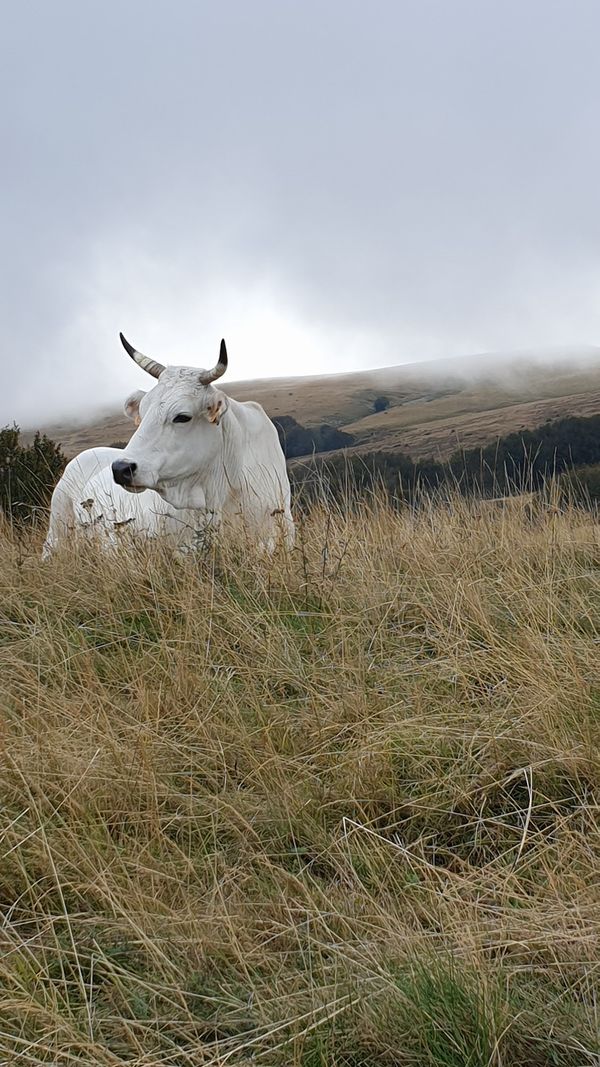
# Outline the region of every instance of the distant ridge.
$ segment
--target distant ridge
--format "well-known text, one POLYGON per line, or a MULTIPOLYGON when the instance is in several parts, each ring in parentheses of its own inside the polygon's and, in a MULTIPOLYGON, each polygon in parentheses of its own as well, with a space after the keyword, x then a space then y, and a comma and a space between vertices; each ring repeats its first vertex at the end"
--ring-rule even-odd
MULTIPOLYGON (((494 353, 484 353, 415 362, 361 371, 226 383, 223 388, 236 399, 259 401, 271 417, 290 415, 303 425, 312 426, 329 423, 354 435, 356 450, 398 450, 416 456, 433 455, 444 458, 458 447, 475 447, 522 428, 532 428, 545 421, 567 415, 600 414, 600 346, 562 347, 494 353), (388 403, 387 409, 376 414, 373 402, 382 395, 388 403)), ((70 456, 88 447, 127 441, 134 427, 118 409, 78 421, 49 422, 40 428, 61 443, 70 456)))

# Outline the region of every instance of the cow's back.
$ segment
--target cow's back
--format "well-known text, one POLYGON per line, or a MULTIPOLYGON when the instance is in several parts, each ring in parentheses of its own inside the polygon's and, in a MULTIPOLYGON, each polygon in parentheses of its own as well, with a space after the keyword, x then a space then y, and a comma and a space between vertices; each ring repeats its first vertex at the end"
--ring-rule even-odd
POLYGON ((100 447, 84 450, 68 463, 53 492, 51 500, 49 527, 42 555, 46 560, 63 538, 77 525, 76 505, 82 498, 81 494, 86 484, 91 478, 110 466, 114 459, 122 455, 122 450, 110 447, 100 447))
POLYGON ((64 493, 69 495, 75 504, 88 481, 110 467, 113 461, 123 455, 123 450, 110 447, 100 447, 85 450, 72 459, 67 465, 57 488, 61 488, 64 493))
POLYGON ((181 525, 175 523, 176 515, 175 510, 156 493, 150 490, 137 494, 130 493, 114 481, 110 464, 87 480, 74 504, 77 524, 90 530, 96 529, 99 533, 106 531, 111 535, 126 527, 132 535, 150 536, 162 533, 175 533, 181 525))

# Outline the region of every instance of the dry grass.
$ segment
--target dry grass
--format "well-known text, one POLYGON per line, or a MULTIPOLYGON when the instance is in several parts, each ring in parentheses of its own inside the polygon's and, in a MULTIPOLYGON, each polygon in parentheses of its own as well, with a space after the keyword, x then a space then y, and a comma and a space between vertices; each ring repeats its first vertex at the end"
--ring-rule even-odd
POLYGON ((174 563, 157 552, 126 553, 110 561, 76 550, 44 566, 37 559, 38 545, 5 532, 1 537, 0 650, 2 669, 0 1063, 149 1067, 264 1063, 270 1067, 485 1067, 581 1067, 599 1062, 600 866, 600 536, 591 517, 516 504, 496 509, 457 504, 397 515, 378 503, 347 518, 316 511, 304 522, 295 554, 267 566, 242 545, 174 563))

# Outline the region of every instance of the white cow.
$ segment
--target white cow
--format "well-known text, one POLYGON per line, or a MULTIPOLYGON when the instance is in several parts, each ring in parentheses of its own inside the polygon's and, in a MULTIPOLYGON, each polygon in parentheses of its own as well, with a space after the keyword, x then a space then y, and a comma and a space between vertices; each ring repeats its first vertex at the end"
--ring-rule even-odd
POLYGON ((128 491, 153 490, 176 509, 197 509, 210 521, 218 524, 223 520, 244 525, 260 544, 271 551, 280 532, 288 544, 293 542, 294 529, 290 506, 290 488, 285 459, 275 427, 258 403, 236 401, 212 385, 227 369, 227 351, 223 340, 217 365, 209 371, 189 367, 163 366, 136 351, 121 334, 121 341, 131 358, 158 381, 149 392, 138 391, 127 399, 124 411, 137 422, 137 428, 121 456, 111 461, 114 480, 128 491))
POLYGON ((46 560, 57 547, 75 532, 97 541, 105 547, 115 547, 119 544, 123 531, 143 539, 160 536, 170 536, 180 545, 191 539, 196 517, 176 510, 154 492, 133 495, 115 483, 110 464, 124 455, 123 450, 114 448, 96 448, 86 450, 69 462, 52 496, 49 528, 41 557, 46 560))

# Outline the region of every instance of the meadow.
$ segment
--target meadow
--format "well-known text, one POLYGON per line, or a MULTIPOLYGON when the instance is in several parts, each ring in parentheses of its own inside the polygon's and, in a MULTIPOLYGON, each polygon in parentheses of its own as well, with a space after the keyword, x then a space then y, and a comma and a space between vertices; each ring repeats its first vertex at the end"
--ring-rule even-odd
POLYGON ((195 556, 175 561, 162 550, 128 546, 111 558, 82 546, 40 563, 41 532, 4 528, 0 534, 0 902, 0 1064, 165 1067, 280 1067, 582 1067, 600 1062, 600 529, 592 513, 523 498, 497 503, 423 501, 417 509, 396 510, 377 498, 349 509, 314 508, 300 519, 296 549, 266 562, 244 544, 209 544, 195 556))

